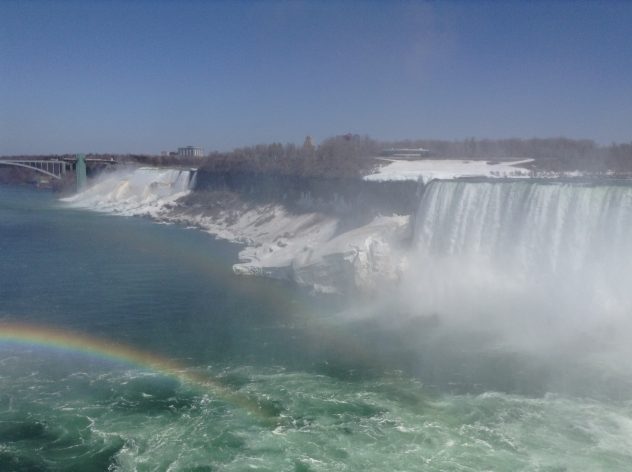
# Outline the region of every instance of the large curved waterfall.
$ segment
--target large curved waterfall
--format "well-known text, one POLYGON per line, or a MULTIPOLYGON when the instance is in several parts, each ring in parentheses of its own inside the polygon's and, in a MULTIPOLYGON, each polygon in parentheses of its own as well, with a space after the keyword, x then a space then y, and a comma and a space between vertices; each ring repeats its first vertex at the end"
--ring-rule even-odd
POLYGON ((143 215, 148 214, 154 216, 164 205, 172 202, 188 193, 194 184, 196 170, 171 169, 143 167, 132 169, 124 169, 114 172, 101 175, 86 190, 63 200, 75 206, 100 211, 111 212, 128 215, 143 215))
MULTIPOLYGON (((540 347, 568 343, 616 345, 612 338, 626 338, 632 314, 632 185, 529 182, 489 182, 437 181, 430 184, 423 195, 417 214, 414 235, 414 254, 411 258, 410 273, 405 282, 410 301, 416 312, 436 314, 455 324, 467 323, 468 327, 498 329, 512 346, 540 347)), ((620 339, 622 347, 627 344, 627 339, 620 339)))
POLYGON ((628 186, 517 182, 494 183, 484 182, 475 183, 448 181, 432 183, 428 188, 419 208, 415 235, 420 250, 432 255, 484 256, 491 262, 527 274, 544 276, 557 273, 569 275, 589 270, 598 270, 623 275, 632 269, 632 187, 628 186))

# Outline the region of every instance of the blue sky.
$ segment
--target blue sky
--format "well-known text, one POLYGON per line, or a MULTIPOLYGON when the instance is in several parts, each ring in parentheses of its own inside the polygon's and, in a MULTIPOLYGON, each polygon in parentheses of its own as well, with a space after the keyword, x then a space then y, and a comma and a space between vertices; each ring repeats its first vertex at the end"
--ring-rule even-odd
POLYGON ((83 152, 123 152, 154 153, 190 144, 220 150, 263 142, 301 142, 308 133, 318 141, 328 136, 350 132, 368 135, 379 139, 562 136, 594 139, 601 143, 632 141, 632 2, 499 2, 332 2, 73 1, 35 2, 0 0, 0 154, 83 152))

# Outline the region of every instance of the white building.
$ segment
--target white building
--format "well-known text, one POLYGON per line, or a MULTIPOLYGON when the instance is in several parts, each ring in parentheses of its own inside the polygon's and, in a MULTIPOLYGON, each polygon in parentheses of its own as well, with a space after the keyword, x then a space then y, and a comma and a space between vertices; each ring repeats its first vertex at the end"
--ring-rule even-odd
POLYGON ((177 152, 178 157, 202 157, 204 156, 204 152, 203 148, 199 147, 189 146, 185 146, 187 147, 179 147, 178 150, 178 154, 177 152))

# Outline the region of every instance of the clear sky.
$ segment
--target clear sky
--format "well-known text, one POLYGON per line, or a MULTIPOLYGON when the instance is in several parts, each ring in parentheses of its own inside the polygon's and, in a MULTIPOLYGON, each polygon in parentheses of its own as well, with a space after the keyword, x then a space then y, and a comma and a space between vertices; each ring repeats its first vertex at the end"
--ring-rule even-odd
POLYGON ((378 139, 560 136, 594 139, 601 143, 632 141, 632 1, 430 2, 354 2, 52 1, 41 2, 0 0, 0 154, 83 152, 130 152, 155 153, 188 144, 223 150, 243 145, 276 141, 301 143, 308 133, 317 140, 349 132, 369 135, 378 139))

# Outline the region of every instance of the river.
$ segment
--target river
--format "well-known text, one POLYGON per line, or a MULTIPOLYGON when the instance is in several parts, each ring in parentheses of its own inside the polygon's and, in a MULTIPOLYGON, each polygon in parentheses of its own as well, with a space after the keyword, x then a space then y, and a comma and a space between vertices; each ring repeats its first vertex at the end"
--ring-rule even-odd
MULTIPOLYGON (((312 296, 289 285, 267 279, 238 277, 231 272, 239 248, 198 231, 138 218, 112 215, 71 208, 50 193, 0 186, 0 470, 5 471, 333 471, 625 471, 632 465, 632 402, 628 383, 620 382, 601 393, 546 388, 552 374, 539 364, 504 352, 485 352, 474 363, 459 333, 447 344, 425 337, 437 321, 433 316, 411 320, 400 313, 392 314, 395 324, 356 315, 360 305, 345 300, 312 296)), ((374 310, 389 314, 389 304, 368 302, 374 310)))

